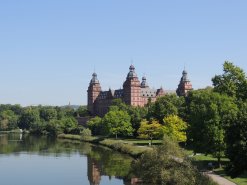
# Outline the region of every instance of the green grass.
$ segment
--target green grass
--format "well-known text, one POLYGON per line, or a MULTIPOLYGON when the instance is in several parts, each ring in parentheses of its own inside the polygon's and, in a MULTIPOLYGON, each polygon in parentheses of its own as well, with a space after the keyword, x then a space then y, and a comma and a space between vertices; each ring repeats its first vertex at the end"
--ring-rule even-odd
POLYGON ((108 147, 118 151, 124 153, 128 154, 135 158, 138 157, 148 150, 152 149, 151 148, 146 146, 142 146, 142 147, 134 145, 134 144, 125 140, 111 139, 105 139, 99 142, 100 144, 108 147))
POLYGON ((94 137, 90 136, 86 137, 83 137, 79 135, 61 134, 57 136, 60 139, 65 139, 81 141, 88 142, 95 144, 99 144, 126 154, 128 154, 135 158, 140 156, 141 155, 146 151, 151 149, 150 147, 146 146, 137 146, 137 144, 141 144, 145 145, 149 144, 147 140, 135 140, 115 139, 107 139, 104 137, 94 137))
MULTIPOLYGON (((137 145, 149 145, 150 141, 151 140, 136 139, 122 139, 126 142, 131 143, 137 145)), ((162 144, 162 140, 153 140, 152 143, 153 145, 157 145, 162 144)))
MULTIPOLYGON (((215 165, 213 166, 217 166, 217 158, 215 158, 211 155, 207 155, 201 154, 202 155, 197 155, 192 157, 192 159, 194 159, 193 163, 197 166, 199 170, 207 170, 207 166, 209 162, 211 162, 215 165)), ((246 172, 238 177, 233 179, 229 176, 228 176, 223 168, 214 168, 213 171, 217 174, 237 184, 238 185, 247 185, 247 172, 246 172)), ((229 162, 229 159, 225 158, 222 158, 222 162, 221 163, 223 167, 229 162)), ((194 152, 190 151, 187 151, 187 153, 191 155, 194 152)))
POLYGON ((214 172, 219 175, 224 177, 229 180, 237 184, 238 185, 247 185, 247 172, 246 172, 238 177, 233 179, 234 178, 232 178, 226 174, 225 170, 222 168, 217 168, 219 169, 215 169, 214 172))

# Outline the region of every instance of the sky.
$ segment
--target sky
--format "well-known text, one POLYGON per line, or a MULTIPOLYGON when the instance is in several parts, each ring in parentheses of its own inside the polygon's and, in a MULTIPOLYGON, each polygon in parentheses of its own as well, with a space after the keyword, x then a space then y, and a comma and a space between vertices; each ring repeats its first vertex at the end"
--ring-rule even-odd
POLYGON ((145 73, 149 86, 157 88, 162 87, 167 90, 176 90, 185 66, 194 89, 202 88, 212 85, 211 78, 217 74, 222 74, 222 64, 227 60, 247 71, 247 0, 209 0, 205 1, 191 0, 103 0, 0 0, 0 104, 43 105, 66 105, 70 103, 77 105, 86 105, 87 99, 87 90, 93 71, 97 73, 103 90, 120 88, 125 80, 131 63, 135 65, 139 80, 145 73))

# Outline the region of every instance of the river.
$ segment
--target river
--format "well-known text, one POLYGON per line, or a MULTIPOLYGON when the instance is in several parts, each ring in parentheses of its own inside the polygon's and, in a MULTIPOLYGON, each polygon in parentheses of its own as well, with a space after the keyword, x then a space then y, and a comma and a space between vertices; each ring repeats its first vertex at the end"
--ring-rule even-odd
POLYGON ((0 134, 0 184, 3 185, 131 185, 130 181, 128 177, 130 170, 130 166, 133 159, 127 155, 124 155, 103 147, 92 145, 88 143, 64 140, 54 139, 47 137, 36 137, 28 135, 10 134, 0 134))

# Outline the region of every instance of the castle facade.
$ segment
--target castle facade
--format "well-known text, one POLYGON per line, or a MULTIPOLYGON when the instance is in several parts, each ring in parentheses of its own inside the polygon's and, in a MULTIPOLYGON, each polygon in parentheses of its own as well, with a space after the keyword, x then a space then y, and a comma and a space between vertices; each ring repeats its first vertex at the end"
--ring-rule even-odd
MULTIPOLYGON (((104 116, 108 111, 111 104, 114 99, 122 99, 122 101, 128 105, 134 106, 138 106, 142 107, 146 105, 150 101, 155 102, 158 97, 165 96, 166 94, 162 87, 159 89, 153 89, 148 86, 147 80, 145 76, 142 78, 142 82, 140 82, 137 75, 135 71, 135 68, 132 64, 129 68, 129 72, 123 85, 123 89, 112 90, 110 89, 107 91, 102 91, 101 86, 96 73, 93 73, 88 89, 88 109, 90 113, 94 116, 96 115, 100 116, 104 116)), ((187 92, 193 88, 187 76, 187 73, 184 69, 183 74, 180 83, 176 92, 180 96, 186 96, 187 92)))

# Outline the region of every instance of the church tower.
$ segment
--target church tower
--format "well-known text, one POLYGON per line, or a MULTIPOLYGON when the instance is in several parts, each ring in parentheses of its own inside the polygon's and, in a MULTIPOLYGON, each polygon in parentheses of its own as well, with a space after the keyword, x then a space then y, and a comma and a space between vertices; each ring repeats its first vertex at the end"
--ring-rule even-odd
POLYGON ((141 85, 136 73, 135 72, 135 68, 132 64, 129 69, 129 72, 127 76, 126 80, 123 85, 123 99, 126 104, 134 106, 141 106, 142 104, 142 100, 140 96, 141 92, 141 85))
POLYGON ((97 74, 95 73, 93 73, 92 78, 89 85, 88 89, 87 93, 88 91, 88 108, 89 112, 93 115, 95 114, 94 105, 95 102, 101 91, 101 87, 98 79, 97 78, 97 74))
POLYGON ((189 79, 188 78, 188 74, 186 70, 184 70, 182 74, 182 76, 180 82, 176 91, 177 95, 180 96, 187 96, 188 91, 192 90, 192 85, 189 79))

